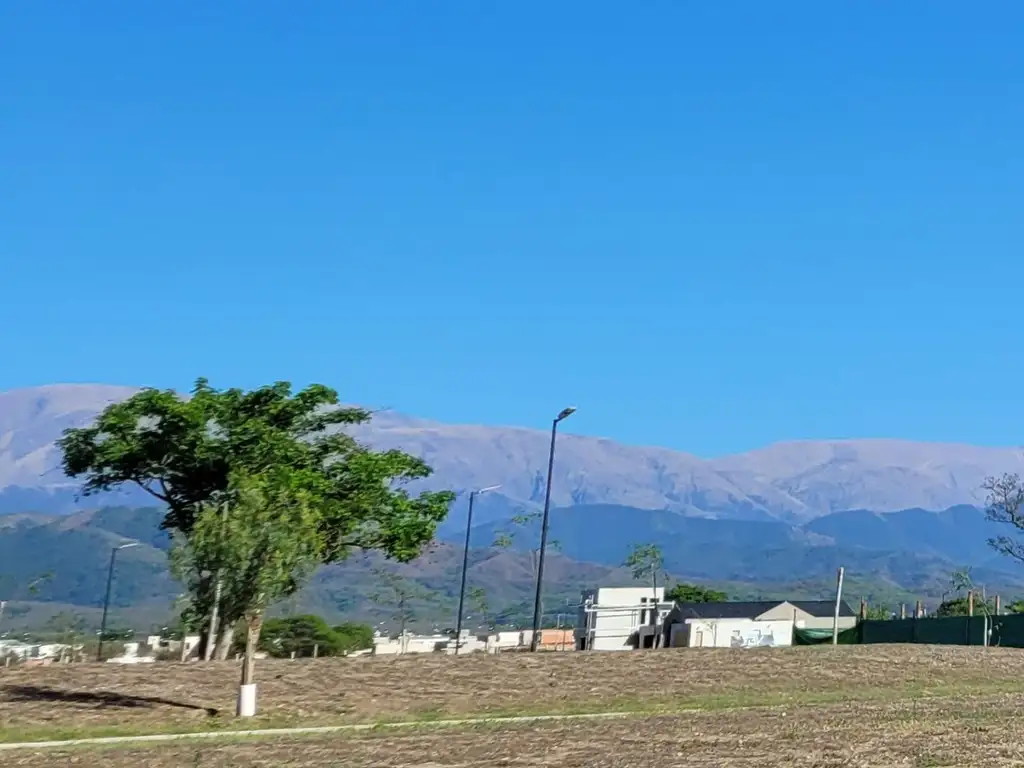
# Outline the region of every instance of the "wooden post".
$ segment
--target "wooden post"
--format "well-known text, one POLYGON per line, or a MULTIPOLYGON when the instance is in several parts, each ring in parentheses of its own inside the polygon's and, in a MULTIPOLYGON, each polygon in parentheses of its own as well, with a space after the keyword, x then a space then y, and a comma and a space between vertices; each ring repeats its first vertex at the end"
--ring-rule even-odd
POLYGON ((919 598, 916 602, 915 611, 915 618, 922 618, 924 614, 923 603, 919 598))
POLYGON ((861 598, 860 603, 859 616, 861 620, 866 620, 867 616, 867 601, 863 598, 861 598))
POLYGON ((974 612, 974 591, 970 590, 967 595, 968 603, 968 616, 973 618, 974 612))
POLYGON ((901 602, 900 607, 900 619, 902 620, 906 619, 906 604, 901 602))
POLYGON ((318 658, 318 644, 314 644, 313 651, 313 657, 314 659, 318 658))
POLYGON ((998 594, 994 600, 994 612, 996 616, 1001 615, 1001 598, 998 594))
POLYGON ((291 653, 291 659, 295 659, 296 657, 296 653, 297 652, 293 651, 291 653))

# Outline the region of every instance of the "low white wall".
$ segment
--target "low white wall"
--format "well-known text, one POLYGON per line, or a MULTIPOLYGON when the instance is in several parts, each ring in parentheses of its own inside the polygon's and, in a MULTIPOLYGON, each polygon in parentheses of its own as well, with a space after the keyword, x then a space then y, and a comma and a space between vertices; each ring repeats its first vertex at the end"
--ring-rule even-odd
POLYGON ((793 622, 780 620, 772 621, 757 621, 746 619, 687 619, 685 625, 675 625, 672 630, 671 642, 673 646, 732 648, 775 647, 792 645, 793 622))

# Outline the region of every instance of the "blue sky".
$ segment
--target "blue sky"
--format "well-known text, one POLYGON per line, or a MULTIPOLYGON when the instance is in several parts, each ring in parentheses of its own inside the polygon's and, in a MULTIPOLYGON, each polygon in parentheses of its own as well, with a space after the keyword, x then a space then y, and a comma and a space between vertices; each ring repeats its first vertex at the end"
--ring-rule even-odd
POLYGON ((450 421, 545 426, 565 403, 580 406, 566 429, 715 456, 791 438, 883 436, 996 444, 1024 444, 1020 302, 1024 197, 1024 6, 1018 2, 842 3, 587 3, 371 2, 63 3, 39 1, 5 6, 0 42, 0 389, 70 381, 185 387, 199 374, 222 386, 252 386, 278 379, 331 384, 348 400, 450 421))

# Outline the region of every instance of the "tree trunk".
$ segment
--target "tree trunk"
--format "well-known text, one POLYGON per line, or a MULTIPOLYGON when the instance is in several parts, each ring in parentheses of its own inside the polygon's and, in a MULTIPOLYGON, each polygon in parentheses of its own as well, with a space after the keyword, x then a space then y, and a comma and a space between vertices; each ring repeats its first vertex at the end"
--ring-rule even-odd
POLYGON ((216 576, 214 598, 212 608, 210 613, 207 640, 205 647, 204 660, 209 661, 214 658, 216 643, 218 637, 220 618, 219 612, 222 588, 222 579, 219 571, 216 576))
POLYGON ((216 660, 223 661, 229 658, 234 638, 234 625, 223 624, 216 650, 216 660))
POLYGON ((247 630, 245 651, 242 668, 241 685, 248 685, 254 683, 255 656, 257 649, 263 621, 262 610, 247 616, 247 630))

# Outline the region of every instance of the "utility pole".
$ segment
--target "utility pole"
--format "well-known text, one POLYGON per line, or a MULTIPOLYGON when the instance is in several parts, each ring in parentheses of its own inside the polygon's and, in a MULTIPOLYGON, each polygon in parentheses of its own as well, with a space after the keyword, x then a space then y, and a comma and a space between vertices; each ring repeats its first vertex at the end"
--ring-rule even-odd
POLYGON ((139 546, 139 542, 132 542, 117 546, 112 548, 110 557, 106 587, 97 652, 97 662, 101 662, 105 634, 106 630, 109 607, 116 554, 120 550, 139 546))

